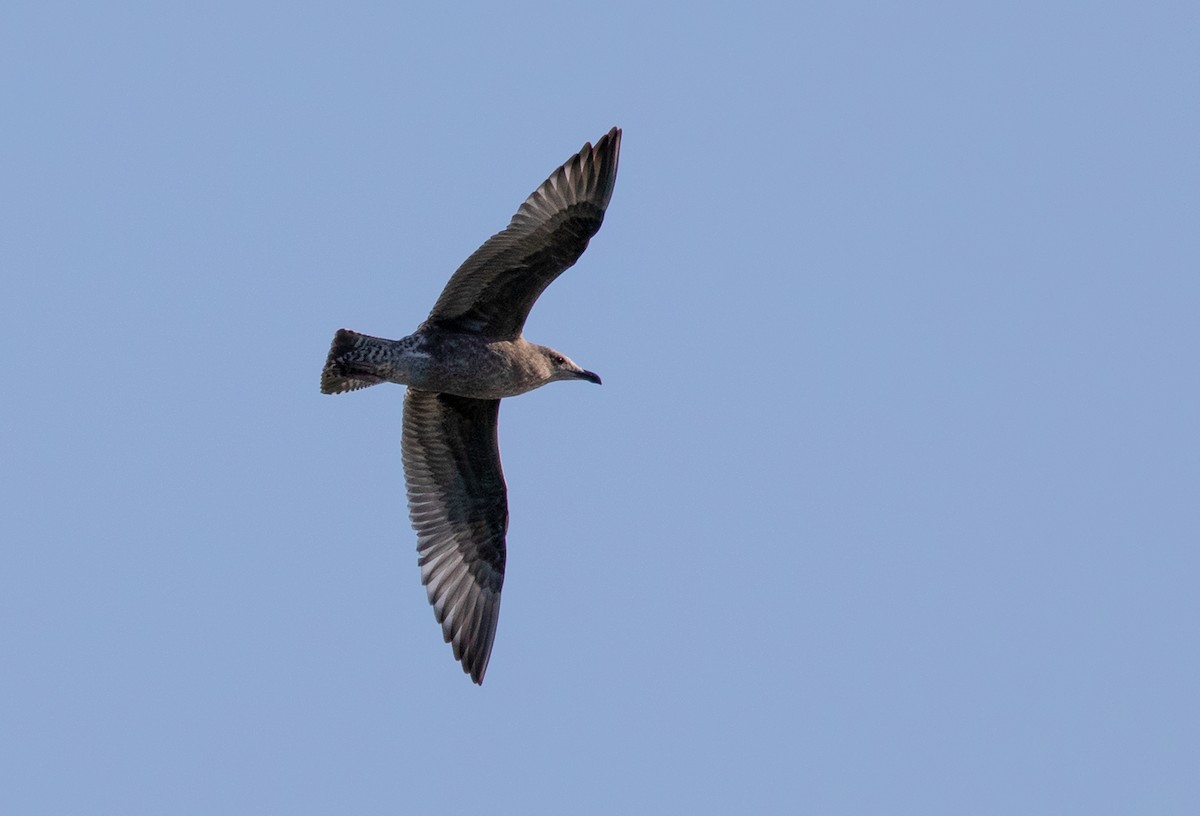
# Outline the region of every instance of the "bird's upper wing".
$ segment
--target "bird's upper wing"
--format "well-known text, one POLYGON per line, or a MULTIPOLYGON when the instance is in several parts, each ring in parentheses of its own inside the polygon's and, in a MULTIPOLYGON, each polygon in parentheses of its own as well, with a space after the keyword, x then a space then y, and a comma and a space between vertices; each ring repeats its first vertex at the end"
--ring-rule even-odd
POLYGON ((452 643, 454 655, 476 683, 481 683, 486 670, 496 629, 505 564, 505 538, 508 520, 506 492, 497 443, 498 400, 479 400, 408 388, 404 405, 402 449, 410 515, 417 533, 420 573, 446 642, 452 643))
POLYGON ((427 319, 425 326, 476 333, 499 339, 516 339, 536 299, 555 278, 576 262, 601 224, 615 184, 622 131, 615 126, 593 146, 589 143, 554 172, 518 209, 506 229, 488 239, 451 277, 427 319))

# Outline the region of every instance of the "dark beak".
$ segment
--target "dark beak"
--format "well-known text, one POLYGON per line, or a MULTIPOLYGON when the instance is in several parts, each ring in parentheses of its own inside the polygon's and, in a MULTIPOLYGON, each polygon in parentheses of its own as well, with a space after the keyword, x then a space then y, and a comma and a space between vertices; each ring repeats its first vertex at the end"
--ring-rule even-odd
POLYGON ((584 370, 577 374, 577 378, 589 381, 597 385, 601 384, 601 378, 593 372, 584 370))

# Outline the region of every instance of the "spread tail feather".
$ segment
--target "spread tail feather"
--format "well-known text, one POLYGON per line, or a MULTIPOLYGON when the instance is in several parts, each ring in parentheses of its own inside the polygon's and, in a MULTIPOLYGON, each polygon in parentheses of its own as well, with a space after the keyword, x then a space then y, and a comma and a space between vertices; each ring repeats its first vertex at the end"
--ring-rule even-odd
POLYGON ((321 392, 325 394, 340 393, 362 389, 386 380, 377 373, 375 362, 386 341, 346 329, 339 329, 335 335, 321 377, 321 392))

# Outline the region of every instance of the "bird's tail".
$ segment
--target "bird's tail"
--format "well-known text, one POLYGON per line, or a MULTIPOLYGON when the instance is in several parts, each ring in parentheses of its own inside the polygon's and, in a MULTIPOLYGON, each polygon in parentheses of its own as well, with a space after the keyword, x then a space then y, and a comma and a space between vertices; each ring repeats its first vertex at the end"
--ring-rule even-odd
POLYGON ((341 393, 365 388, 386 380, 379 372, 378 362, 381 352, 387 348, 387 341, 345 329, 339 329, 335 335, 321 377, 321 392, 325 394, 341 393))

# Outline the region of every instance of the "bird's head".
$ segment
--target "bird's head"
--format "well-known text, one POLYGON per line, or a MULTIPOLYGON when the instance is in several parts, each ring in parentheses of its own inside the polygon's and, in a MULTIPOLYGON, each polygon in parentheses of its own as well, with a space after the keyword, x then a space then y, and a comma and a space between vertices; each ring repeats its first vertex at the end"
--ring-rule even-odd
POLYGON ((562 380, 585 380, 597 384, 601 384, 601 378, 593 372, 583 369, 566 356, 548 347, 539 346, 545 366, 544 376, 547 383, 562 380))

